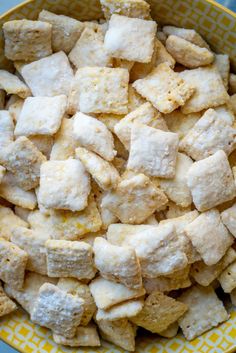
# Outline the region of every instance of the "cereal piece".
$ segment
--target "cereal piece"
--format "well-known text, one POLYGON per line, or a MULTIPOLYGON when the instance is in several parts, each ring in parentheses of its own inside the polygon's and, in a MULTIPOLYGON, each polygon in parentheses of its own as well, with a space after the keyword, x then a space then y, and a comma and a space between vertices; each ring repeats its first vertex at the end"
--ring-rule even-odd
POLYGON ((124 59, 114 58, 113 59, 113 67, 116 68, 121 68, 126 69, 130 72, 135 63, 133 62, 135 61, 129 61, 124 59))
POLYGON ((170 324, 167 329, 164 330, 160 332, 159 331, 159 335, 164 337, 167 338, 172 338, 176 336, 178 332, 179 327, 178 322, 173 322, 175 323, 170 324))
POLYGON ((72 79, 74 77, 72 68, 70 66, 69 61, 65 53, 61 51, 39 60, 33 62, 26 65, 22 68, 22 75, 24 79, 30 88, 34 96, 46 96, 48 97, 60 95, 67 95, 68 97, 72 79))
POLYGON ((160 292, 156 291, 148 296, 144 303, 143 309, 134 317, 129 319, 134 323, 154 333, 158 333, 168 328, 168 326, 177 320, 181 316, 185 313, 188 308, 188 306, 172 298, 167 296, 160 292))
POLYGON ((98 310, 96 314, 96 321, 105 320, 113 321, 117 320, 131 317, 136 315, 142 310, 144 303, 145 302, 141 299, 136 299, 138 300, 130 300, 126 302, 116 305, 107 310, 99 309, 98 310))
POLYGON ((21 218, 23 221, 28 222, 28 217, 31 211, 30 210, 19 206, 15 206, 14 209, 15 215, 21 218))
POLYGON ((186 234, 190 239, 193 245, 201 256, 206 265, 210 266, 216 264, 223 257, 227 250, 233 243, 233 239, 226 228, 221 221, 219 210, 213 209, 200 214, 193 222, 186 226, 185 230, 186 234))
POLYGON ((28 256, 26 252, 22 250, 17 246, 1 238, 0 241, 0 279, 12 287, 16 289, 21 289, 23 285, 24 281, 24 277, 28 256))
POLYGON ((211 156, 196 162, 191 166, 188 172, 187 177, 187 183, 192 195, 193 201, 197 209, 202 212, 221 204, 224 202, 231 200, 235 197, 235 186, 231 169, 225 152, 220 150, 211 156))
POLYGON ((177 159, 175 173, 175 177, 172 179, 165 179, 167 180, 161 179, 159 180, 160 188, 164 191, 168 198, 174 202, 182 207, 186 207, 192 204, 192 198, 190 190, 187 184, 186 174, 193 163, 193 161, 189 157, 181 153, 177 153, 177 159))
POLYGON ((178 321, 184 335, 187 340, 191 340, 214 327, 218 326, 222 322, 226 321, 229 316, 226 311, 222 302, 218 298, 213 289, 210 287, 193 286, 181 295, 178 299, 179 300, 187 305, 188 305, 188 310, 178 321))
POLYGON ((18 119, 24 103, 24 99, 20 98, 17 96, 16 95, 17 99, 15 101, 10 104, 9 105, 8 110, 13 119, 14 122, 17 122, 18 119))
POLYGON ((51 42, 52 28, 51 24, 45 22, 39 21, 32 21, 24 19, 22 20, 16 20, 5 22, 3 26, 3 30, 5 41, 5 56, 9 59, 14 61, 16 60, 31 61, 39 59, 47 56, 52 54, 51 42))
POLYGON ((139 225, 133 225, 117 223, 118 224, 113 224, 109 225, 106 236, 108 241, 112 244, 120 246, 127 246, 127 240, 132 236, 136 236, 138 233, 146 231, 154 232, 156 231, 156 227, 151 225, 143 225, 145 224, 139 225))
POLYGON ((17 185, 17 181, 16 177, 12 174, 8 172, 4 176, 0 185, 0 196, 2 197, 13 204, 27 209, 33 210, 37 205, 37 200, 34 191, 30 190, 31 191, 26 191, 21 188, 17 185))
POLYGON ((14 135, 13 133, 14 129, 14 125, 12 117, 9 113, 9 112, 5 110, 1 110, 0 113, 0 153, 1 155, 4 154, 4 148, 11 144, 11 143, 13 140, 14 135))
POLYGON ((14 132, 16 136, 22 135, 26 136, 35 135, 51 135, 55 134, 61 125, 61 121, 65 113, 66 109, 67 99, 65 95, 59 95, 61 96, 47 97, 30 97, 25 100, 24 104, 16 124, 15 132, 14 132))
POLYGON ((180 106, 184 105, 185 103, 192 95, 194 91, 193 84, 189 85, 184 79, 179 76, 180 74, 174 72, 166 63, 162 63, 157 66, 152 72, 143 79, 138 80, 133 83, 133 86, 138 92, 140 94, 152 103, 156 109, 163 113, 169 113, 171 112, 180 106))
POLYGON ((54 140, 53 136, 41 135, 33 135, 28 137, 31 142, 37 147, 39 151, 47 157, 48 160, 53 146, 54 140))
POLYGON ((82 34, 71 51, 69 55, 70 60, 77 69, 81 67, 91 66, 92 67, 112 67, 112 58, 109 54, 104 46, 104 36, 102 32, 94 30, 90 28, 85 28, 82 34))
POLYGON ((228 266, 220 275, 218 278, 218 280, 225 293, 229 293, 236 288, 236 262, 234 262, 228 266))
POLYGON ((102 10, 106 19, 109 20, 112 14, 118 14, 129 17, 134 18, 148 19, 149 17, 150 10, 150 6, 146 1, 142 0, 121 0, 117 1, 111 0, 102 0, 100 1, 102 8, 102 10))
POLYGON ((96 272, 94 267, 92 247, 88 244, 83 242, 76 241, 58 240, 50 240, 49 238, 46 242, 47 271, 49 277, 73 277, 79 279, 92 279, 95 275, 96 272))
POLYGON ((210 266, 208 266, 202 261, 201 261, 194 263, 191 269, 191 275, 195 280, 198 283, 203 286, 209 286, 221 273, 224 269, 234 261, 236 260, 236 252, 233 248, 229 248, 225 254, 219 262, 214 265, 210 266))
POLYGON ((174 69, 175 65, 175 60, 168 52, 163 44, 157 39, 155 39, 156 51, 156 57, 155 66, 157 66, 160 64, 165 63, 172 69, 174 69))
POLYGON ((148 102, 143 104, 133 111, 127 115, 116 124, 114 128, 115 133, 124 145, 127 150, 129 150, 130 144, 131 133, 132 123, 139 123, 147 125, 160 130, 167 131, 168 129, 166 124, 160 113, 148 102))
POLYGON ((15 141, 10 144, 5 150, 4 156, 0 157, 3 166, 7 168, 16 178, 18 185, 26 191, 31 189, 37 186, 39 182, 40 168, 41 164, 47 159, 34 145, 30 140, 22 136, 15 141))
POLYGON ((218 71, 219 72, 226 90, 228 91, 229 81, 230 67, 230 63, 229 56, 225 54, 215 54, 215 59, 214 64, 215 64, 218 71))
POLYGON ((101 336, 105 341, 111 342, 125 350, 132 351, 136 350, 135 349, 135 340, 136 330, 135 326, 126 319, 120 319, 122 320, 113 321, 103 320, 97 321, 97 325, 101 336))
POLYGON ((84 148, 80 147, 76 149, 76 156, 82 163, 87 171, 91 174, 94 179, 102 189, 107 190, 112 188, 116 188, 120 180, 119 174, 113 165, 100 157, 94 153, 89 151, 84 148))
POLYGON ((120 221, 119 220, 110 210, 103 206, 102 207, 103 198, 106 197, 106 193, 104 192, 100 193, 99 191, 99 195, 96 195, 96 200, 97 204, 100 214, 102 222, 102 229, 106 230, 110 224, 116 223, 120 221))
POLYGON ((230 73, 229 78, 229 88, 230 94, 235 94, 236 92, 236 74, 230 73))
POLYGON ((194 69, 190 70, 185 70, 179 73, 179 75, 187 84, 191 84, 195 90, 193 94, 190 98, 181 109, 184 114, 190 114, 188 113, 198 112, 204 109, 213 108, 225 103, 228 102, 229 98, 228 94, 225 88, 220 75, 214 65, 210 66, 194 69))
POLYGON ((90 192, 90 180, 88 175, 84 168, 83 164, 78 160, 73 159, 69 159, 64 161, 48 161, 42 164, 40 172, 40 184, 38 198, 40 204, 47 208, 62 209, 74 211, 79 211, 84 209, 88 204, 88 196, 90 192))
POLYGON ((140 95, 137 92, 132 86, 130 83, 128 86, 128 113, 129 113, 136 109, 140 106, 146 102, 146 100, 140 95))
POLYGON ((87 326, 88 324, 91 320, 96 311, 96 306, 90 291, 89 286, 78 281, 77 279, 73 278, 60 278, 57 285, 58 287, 59 288, 67 293, 71 294, 84 300, 84 311, 81 320, 80 325, 83 326, 87 326))
POLYGON ((72 295, 68 294, 61 290, 53 284, 45 283, 40 287, 38 296, 31 314, 31 319, 33 322, 45 327, 52 329, 55 334, 62 335, 68 338, 72 338, 76 333, 77 328, 80 323, 83 312, 84 301, 83 300, 72 295))
POLYGON ((188 68, 196 68, 202 66, 208 65, 212 63, 214 59, 213 53, 206 48, 198 46, 180 37, 174 35, 170 35, 166 41, 166 48, 168 51, 174 58, 177 62, 188 68))
POLYGON ((76 19, 66 16, 62 15, 58 15, 54 13, 44 10, 39 13, 38 19, 41 21, 46 22, 52 25, 52 48, 54 52, 63 51, 68 54, 73 47, 80 36, 84 28, 84 24, 76 19))
POLYGON ((114 149, 114 143, 113 138, 111 133, 104 124, 97 119, 94 118, 79 112, 75 114, 74 121, 73 130, 76 141, 82 146, 98 154, 105 159, 109 161, 113 159, 117 152, 114 149), (89 130, 89 134, 87 133, 89 130))
MULTIPOLYGON (((160 220, 166 219, 170 219, 182 216, 191 211, 191 206, 185 207, 184 208, 175 204, 174 202, 169 201, 166 208, 162 213, 164 214, 164 219, 163 216, 160 220)), ((159 219, 158 217, 160 214, 159 215, 157 214, 157 219, 159 219)))
POLYGON ((94 324, 90 323, 89 325, 85 327, 81 326, 78 326, 76 330, 75 336, 73 338, 69 338, 53 333, 53 339, 55 343, 66 346, 73 347, 82 347, 86 346, 93 347, 97 347, 101 345, 99 336, 97 332, 96 326, 94 324))
POLYGON ((158 225, 158 222, 154 214, 150 216, 145 220, 145 224, 150 225, 158 225))
POLYGON ((29 222, 30 228, 35 231, 39 233, 43 233, 48 234, 49 238, 59 236, 58 233, 53 225, 52 218, 49 212, 47 213, 43 212, 39 210, 34 210, 29 213, 27 218, 27 222, 29 222))
POLYGON ((131 18, 124 16, 113 14, 109 22, 109 26, 105 36, 104 45, 110 55, 114 57, 138 62, 147 63, 151 60, 154 48, 154 41, 157 28, 156 22, 135 18, 131 18), (137 44, 139 42, 139 48, 142 48, 142 50, 138 49, 137 44))
POLYGON ((129 74, 126 69, 101 67, 84 67, 77 70, 74 80, 72 82, 69 99, 69 113, 74 114, 78 111, 85 113, 104 113, 125 114, 127 113, 128 95, 128 88, 129 74))
POLYGON ((141 172, 151 176, 166 178, 173 178, 175 174, 176 161, 179 141, 177 133, 167 132, 142 124, 132 124, 131 133, 131 140, 130 151, 127 168, 136 172, 141 172))
POLYGON ((209 49, 209 47, 207 43, 205 41, 196 31, 192 29, 180 28, 172 26, 164 26, 162 29, 164 33, 168 36, 170 35, 174 35, 184 39, 200 47, 204 47, 209 49))
POLYGON ((180 140, 187 134, 199 119, 202 115, 199 113, 183 114, 180 110, 176 110, 171 113, 165 115, 164 118, 168 127, 171 132, 174 132, 178 134, 180 140))
POLYGON ((102 122, 113 134, 114 132, 114 128, 117 123, 126 115, 122 114, 116 114, 108 113, 105 113, 101 114, 97 114, 96 118, 102 122))
POLYGON ((137 174, 130 178, 124 178, 118 185, 116 189, 108 192, 104 197, 101 204, 101 207, 105 207, 118 217, 122 223, 126 223, 137 224, 141 223, 153 213, 157 210, 165 206, 168 200, 165 195, 160 189, 156 188, 149 178, 143 174, 137 174))
POLYGON ((144 295, 145 291, 143 288, 135 289, 128 288, 122 284, 110 281, 105 279, 101 277, 98 277, 89 284, 90 290, 95 301, 97 308, 106 310, 112 306, 128 300, 140 297, 144 295))
POLYGON ((25 277, 25 279, 23 287, 21 290, 16 289, 7 284, 4 285, 4 289, 9 297, 15 299, 23 308, 25 310, 30 314, 31 314, 35 301, 37 298, 40 287, 45 283, 49 283, 56 284, 57 280, 57 279, 50 278, 46 276, 41 275, 37 273, 31 272, 26 272, 25 277))
POLYGON ((221 213, 221 217, 222 221, 224 224, 228 229, 233 236, 236 237, 236 204, 233 204, 233 206, 229 208, 228 208, 221 213))
POLYGON ((22 98, 25 98, 31 95, 30 89, 29 89, 25 83, 20 80, 17 76, 12 74, 9 72, 4 70, 0 70, 0 88, 4 90, 8 94, 15 94, 22 98))
POLYGON ((133 289, 137 289, 142 286, 142 282, 140 265, 134 250, 128 247, 112 245, 102 237, 97 237, 94 242, 93 248, 94 252, 94 260, 96 268, 98 269, 102 277, 106 279, 118 282, 123 284, 129 288, 133 289))
POLYGON ((236 130, 223 119, 221 117, 214 109, 208 109, 187 134, 180 143, 180 150, 185 152, 187 154, 193 159, 198 160, 208 157, 213 154, 219 150, 223 150, 228 156, 236 147, 236 130))
POLYGON ((18 227, 28 227, 28 224, 20 218, 16 216, 12 210, 13 209, 7 208, 9 207, 0 206, 0 234, 1 238, 3 238, 7 240, 10 240, 10 238, 14 229, 18 227))
POLYGON ((83 237, 86 233, 93 232, 97 232, 101 228, 102 224, 101 218, 99 212, 97 208, 96 203, 92 197, 89 197, 88 203, 88 207, 82 211, 78 212, 65 211, 61 210, 55 210, 50 212, 50 220, 54 229, 54 239, 76 240, 83 237))
POLYGON ((17 305, 7 296, 3 289, 1 283, 0 285, 0 317, 1 317, 10 313, 16 310, 17 309, 17 305))

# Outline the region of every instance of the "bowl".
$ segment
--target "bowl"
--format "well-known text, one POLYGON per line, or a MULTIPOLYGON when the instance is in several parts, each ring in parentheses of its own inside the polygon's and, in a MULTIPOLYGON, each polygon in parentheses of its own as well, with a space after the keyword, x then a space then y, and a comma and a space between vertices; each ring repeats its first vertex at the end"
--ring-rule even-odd
MULTIPOLYGON (((231 59, 232 70, 236 70, 236 14, 211 0, 150 0, 152 11, 152 16, 159 24, 170 24, 183 27, 196 29, 210 44, 215 52, 228 54, 231 59)), ((236 308, 229 307, 230 319, 217 328, 213 329, 190 342, 186 341, 180 333, 174 339, 167 339, 152 335, 142 335, 137 338, 137 346, 136 353, 217 353, 228 353, 236 351, 236 308)), ((1 339, 21 352, 30 353, 115 353, 124 351, 104 341, 102 347, 95 349, 86 348, 80 349, 71 349, 55 344, 52 339, 50 331, 46 329, 33 324, 26 313, 21 309, 16 312, 1 319, 0 334, 1 339)), ((56 13, 67 15, 82 20, 89 20, 102 18, 102 14, 98 0, 28 0, 0 16, 0 25, 9 20, 26 18, 35 20, 43 8, 56 13)), ((12 64, 4 58, 3 37, 0 33, 0 67, 9 70, 13 69, 12 64)))

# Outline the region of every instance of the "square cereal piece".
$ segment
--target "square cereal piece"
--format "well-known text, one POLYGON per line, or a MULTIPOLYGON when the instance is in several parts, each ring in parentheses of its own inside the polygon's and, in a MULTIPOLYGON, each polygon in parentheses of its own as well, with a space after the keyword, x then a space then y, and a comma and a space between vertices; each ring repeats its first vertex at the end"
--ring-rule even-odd
POLYGON ((47 270, 49 277, 73 277, 79 279, 92 279, 95 275, 96 271, 94 266, 93 255, 92 247, 88 244, 84 242, 75 241, 59 240, 50 240, 49 238, 46 242, 47 270))
POLYGON ((229 208, 228 208, 221 213, 221 217, 222 221, 224 224, 228 229, 232 235, 236 238, 236 204, 233 204, 233 206, 229 208))
POLYGON ((79 211, 84 209, 88 204, 88 196, 90 192, 90 179, 82 163, 78 160, 73 159, 69 159, 64 161, 47 161, 42 164, 40 171, 40 184, 38 196, 39 203, 43 205, 46 208, 62 209, 74 211, 79 211))
POLYGON ((229 90, 230 94, 235 94, 236 92, 236 74, 230 73, 229 78, 229 90))
POLYGON ((84 24, 76 19, 66 16, 62 15, 58 15, 49 11, 43 10, 39 14, 38 19, 41 21, 46 22, 52 25, 52 46, 53 52, 63 51, 68 54, 75 44, 84 29, 84 24))
POLYGON ((193 159, 198 160, 208 157, 213 154, 219 150, 223 150, 228 156, 236 147, 236 129, 233 128, 231 124, 222 119, 220 114, 213 109, 208 109, 196 123, 183 139, 181 140, 180 145, 180 150, 185 152, 187 154, 193 159))
POLYGON ((9 59, 13 61, 20 60, 27 61, 31 61, 39 59, 47 56, 52 54, 51 40, 52 34, 52 25, 48 23, 40 21, 33 21, 24 19, 22 20, 16 20, 5 22, 3 25, 3 31, 5 42, 5 56, 9 59))
POLYGON ((84 166, 88 173, 90 173, 93 178, 102 189, 107 190, 118 187, 117 186, 120 181, 120 177, 118 172, 112 164, 107 161, 102 159, 101 157, 94 153, 79 146, 76 150, 76 156, 81 162, 84 166))
POLYGON ((200 214, 194 221, 185 227, 185 232, 191 241, 193 245, 201 256, 206 265, 210 266, 216 264, 225 254, 227 250, 233 243, 233 238, 228 231, 221 221, 219 211, 216 209, 212 209, 200 214))
POLYGON ((96 319, 97 321, 104 320, 115 321, 121 319, 128 318, 136 315, 142 310, 144 303, 143 299, 137 299, 135 300, 130 300, 114 306, 107 310, 99 309, 97 311, 96 315, 96 319))
POLYGON ((174 322, 188 310, 188 306, 170 297, 169 297, 158 291, 155 291, 148 296, 145 300, 143 309, 134 317, 130 319, 135 324, 144 328, 149 331, 154 333, 158 333, 166 329, 171 324, 174 322))
POLYGON ((25 277, 23 288, 19 289, 16 289, 7 284, 4 285, 4 289, 7 294, 10 298, 12 298, 18 302, 22 307, 25 311, 31 314, 35 302, 37 298, 40 287, 45 283, 49 283, 56 284, 57 280, 58 279, 51 278, 32 272, 26 272, 25 277))
POLYGON ((0 196, 2 197, 14 205, 22 207, 26 209, 32 210, 36 208, 37 204, 37 201, 35 193, 33 190, 26 191, 18 186, 17 183, 17 179, 12 173, 8 172, 4 175, 4 176, 1 183, 0 184, 0 196))
POLYGON ((5 150, 4 156, 0 156, 0 160, 4 167, 13 174, 16 178, 18 185, 26 191, 36 187, 39 183, 40 169, 41 164, 46 161, 46 157, 42 154, 28 138, 23 136, 18 138, 8 146, 5 150))
POLYGON ((26 252, 21 249, 17 246, 1 238, 0 241, 0 279, 12 287, 17 289, 21 289, 23 285, 25 272, 28 256, 26 252))
POLYGON ((105 35, 104 45, 110 55, 116 58, 119 58, 131 61, 146 63, 150 62, 151 60, 154 49, 154 41, 157 28, 156 22, 135 18, 131 18, 124 16, 113 14, 110 19, 108 29, 105 35), (140 48, 137 47, 137 43, 139 43, 140 48))
POLYGON ((128 151, 130 147, 131 129, 133 123, 139 123, 147 125, 157 129, 159 129, 164 131, 168 131, 168 129, 164 119, 163 119, 161 114, 148 102, 146 102, 133 111, 131 112, 118 122, 117 123, 113 130, 128 151))
POLYGON ((96 237, 93 246, 95 267, 96 266, 103 278, 124 284, 126 287, 136 289, 140 288, 142 285, 141 268, 137 257, 135 251, 131 248, 123 246, 118 246, 110 244, 107 240, 101 237, 96 237))
POLYGON ((107 208, 111 212, 119 218, 122 223, 136 224, 140 224, 157 210, 163 208, 167 204, 168 200, 164 193, 160 189, 156 188, 149 178, 143 174, 138 174, 128 178, 123 178, 115 190, 112 190, 107 193, 102 200, 101 207, 107 208))
POLYGON ((226 321, 229 316, 222 303, 218 298, 213 289, 210 287, 193 286, 181 295, 178 299, 179 300, 184 303, 188 306, 188 310, 178 321, 184 335, 187 340, 192 340, 212 328, 218 326, 222 322, 226 321))
POLYGON ((193 94, 190 98, 181 109, 184 114, 187 114, 195 112, 199 112, 204 109, 213 108, 226 103, 229 101, 229 96, 224 86, 223 82, 219 73, 215 66, 211 65, 212 66, 203 67, 195 69, 189 70, 185 70, 179 73, 179 75, 186 83, 191 85, 195 90, 193 94))
POLYGON ((0 110, 0 155, 4 154, 4 148, 8 146, 13 141, 14 135, 14 123, 11 114, 6 110, 0 110))
POLYGON ((14 213, 11 208, 0 206, 0 230, 1 238, 3 238, 6 240, 10 240, 10 238, 14 229, 18 227, 28 227, 29 225, 22 219, 15 214, 14 213))
POLYGON ((182 153, 177 153, 177 159, 175 173, 175 177, 171 179, 159 179, 160 188, 163 190, 169 199, 182 207, 186 207, 192 204, 192 198, 190 190, 187 184, 186 174, 193 163, 193 161, 189 157, 182 153))
POLYGON ((184 39, 200 47, 204 47, 209 49, 209 46, 205 41, 196 31, 192 29, 180 28, 173 26, 163 26, 162 30, 167 36, 172 35, 174 35, 184 39))
POLYGON ((30 88, 34 96, 45 96, 50 97, 60 95, 69 95, 70 86, 74 76, 73 71, 69 63, 69 60, 64 52, 60 51, 42 59, 33 62, 25 65, 24 66, 21 71, 22 76, 27 84, 30 88))
POLYGON ((163 131, 143 124, 133 123, 131 130, 131 135, 130 152, 127 167, 127 169, 137 172, 141 172, 151 176, 166 178, 173 178, 175 175, 176 162, 179 142, 178 135, 175 133, 163 131))
POLYGON ((148 19, 150 15, 150 6, 146 1, 142 0, 120 0, 116 1, 112 0, 102 0, 100 1, 102 8, 102 10, 106 19, 109 20, 112 14, 117 14, 133 18, 148 19))
POLYGON ((91 28, 85 28, 82 34, 71 51, 69 55, 69 59, 77 69, 81 67, 91 66, 92 67, 112 67, 112 62, 113 64, 112 58, 104 46, 104 34, 100 31, 96 31, 91 28))
POLYGON ((211 64, 214 60, 214 55, 211 51, 206 48, 198 46, 182 38, 175 35, 170 35, 167 39, 165 44, 168 51, 173 57, 176 61, 178 63, 188 68, 196 68, 201 66, 205 66, 211 64))
POLYGON ((114 146, 114 142, 112 134, 102 122, 95 118, 84 114, 79 112, 74 115, 73 132, 74 136, 79 145, 86 148, 91 151, 96 153, 106 160, 111 161, 115 157, 116 153, 114 146))
POLYGON ((218 278, 218 280, 225 293, 229 293, 236 288, 236 262, 234 262, 228 266, 220 275, 218 278))
POLYGON ((96 304, 97 308, 106 310, 112 306, 128 300, 140 297, 144 295, 146 291, 142 287, 137 289, 128 288, 123 284, 110 281, 101 277, 98 277, 92 281, 89 285, 92 295, 96 304))
POLYGON ((26 136, 35 135, 54 135, 58 130, 61 124, 61 121, 66 111, 67 99, 66 95, 58 95, 60 96, 48 97, 30 97, 26 99, 24 103, 21 111, 17 121, 14 133, 17 136, 22 135, 26 136))
POLYGON ((58 287, 59 288, 67 293, 71 294, 84 300, 84 311, 81 320, 80 325, 83 326, 87 326, 88 324, 91 320, 97 309, 93 298, 88 285, 81 282, 74 278, 60 278, 57 285, 58 287))
POLYGON ((96 326, 94 324, 90 323, 89 325, 85 327, 81 326, 78 326, 76 330, 75 336, 72 338, 68 338, 62 335, 60 335, 53 333, 53 338, 54 342, 60 345, 72 347, 88 347, 86 346, 93 347, 97 347, 101 346, 99 335, 98 335, 96 326))
POLYGON ((218 71, 219 72, 226 90, 228 91, 229 82, 230 66, 230 60, 228 55, 226 54, 215 54, 215 59, 214 63, 218 71))
POLYGON ((3 289, 1 283, 0 285, 0 317, 1 317, 10 313, 16 310, 17 309, 17 305, 7 296, 3 289))
POLYGON ((49 283, 45 283, 40 287, 38 296, 36 300, 32 311, 31 318, 33 322, 45 327, 49 328, 56 334, 62 335, 68 338, 72 338, 76 334, 76 330, 80 323, 84 308, 84 300, 74 296, 66 293, 54 285, 49 283))
POLYGON ((135 325, 134 325, 126 319, 123 319, 114 321, 105 320, 101 320, 96 322, 99 330, 99 332, 102 338, 107 341, 113 343, 124 350, 133 351, 135 350, 135 343, 136 329, 135 325))
POLYGON ((220 150, 215 153, 211 156, 196 162, 192 164, 187 174, 187 184, 191 191, 193 201, 197 209, 202 212, 219 205, 234 198, 236 193, 235 185, 232 172, 226 155, 224 151, 220 150))
POLYGON ((77 70, 74 80, 72 81, 70 93, 68 107, 70 113, 74 114, 78 111, 85 113, 106 113, 125 114, 129 111, 127 109, 128 101, 128 87, 129 75, 128 70, 118 68, 84 67, 77 70))
POLYGON ((22 98, 25 98, 31 95, 31 91, 30 91, 29 87, 16 76, 7 71, 4 70, 0 70, 0 88, 4 90, 7 94, 15 94, 22 98))
POLYGON ((201 114, 199 113, 183 114, 180 110, 176 110, 171 113, 167 114, 165 114, 164 118, 168 127, 169 130, 178 134, 180 140, 182 139, 201 117, 201 114))
POLYGON ((26 267, 27 270, 42 274, 42 275, 46 275, 47 273, 46 252, 45 243, 49 238, 49 235, 42 232, 38 232, 34 230, 21 227, 19 227, 12 231, 14 232, 11 237, 11 242, 18 246, 28 254, 28 259, 26 267))
POLYGON ((183 106, 188 99, 193 95, 194 89, 192 83, 188 84, 184 79, 180 77, 180 74, 175 72, 171 69, 167 63, 162 63, 152 70, 145 78, 138 80, 133 83, 133 87, 137 90, 137 92, 152 103, 156 109, 165 114, 171 112, 180 106, 183 106))
POLYGON ((198 283, 203 286, 208 286, 222 273, 224 269, 234 261, 236 260, 236 251, 232 248, 230 247, 220 261, 214 265, 210 266, 207 266, 203 261, 199 261, 193 264, 191 270, 191 275, 195 280, 198 283))

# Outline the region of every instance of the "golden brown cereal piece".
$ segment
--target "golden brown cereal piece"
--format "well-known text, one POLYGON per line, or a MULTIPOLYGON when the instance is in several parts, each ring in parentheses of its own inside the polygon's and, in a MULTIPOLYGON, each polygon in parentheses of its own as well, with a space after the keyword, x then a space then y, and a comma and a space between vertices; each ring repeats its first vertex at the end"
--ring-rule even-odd
POLYGON ((207 43, 205 41, 196 31, 192 29, 180 28, 172 26, 164 26, 162 29, 164 33, 168 36, 170 35, 174 35, 184 39, 200 47, 204 47, 209 49, 209 47, 207 43))
POLYGON ((27 223, 23 220, 14 214, 14 213, 11 208, 0 206, 0 234, 1 238, 3 238, 7 240, 10 240, 10 238, 14 229, 18 227, 28 227, 28 223, 27 223))
POLYGON ((0 317, 1 317, 10 313, 16 310, 17 309, 17 305, 7 296, 3 289, 1 283, 0 285, 0 317))
POLYGON ((164 330, 160 332, 159 331, 159 335, 164 337, 167 338, 172 338, 176 336, 178 332, 179 327, 178 322, 173 322, 175 323, 170 324, 167 329, 164 330))
POLYGON ((133 323, 146 329, 154 333, 158 333, 168 328, 168 326, 174 322, 188 310, 188 306, 170 297, 169 297, 158 291, 155 291, 148 296, 144 303, 143 309, 134 317, 130 319, 133 323))
POLYGON ((112 245, 102 237, 97 237, 94 242, 93 248, 94 254, 94 260, 96 268, 98 269, 102 277, 106 279, 118 282, 123 284, 129 288, 140 288, 142 285, 141 270, 139 262, 135 252, 132 248, 121 246, 112 245))
POLYGON ((52 329, 55 334, 62 335, 68 338, 72 338, 76 334, 76 330, 80 323, 83 314, 84 308, 84 300, 76 297, 61 290, 54 285, 49 283, 45 283, 40 287, 38 296, 35 302, 31 315, 31 319, 33 322, 45 327, 52 329))
POLYGON ((133 86, 137 91, 141 95, 152 103, 156 109, 165 114, 171 112, 180 106, 183 106, 187 100, 191 97, 194 92, 194 86, 192 83, 188 84, 184 79, 180 77, 180 74, 176 73, 169 67, 167 63, 162 63, 157 66, 152 72, 143 79, 138 80, 133 83, 133 86))
POLYGON ((135 63, 133 62, 135 61, 129 61, 124 59, 114 58, 113 59, 113 67, 116 68, 121 68, 126 69, 130 72, 135 63))
POLYGON ((110 55, 116 58, 119 58, 131 61, 146 63, 150 62, 151 60, 154 49, 154 43, 157 26, 156 22, 135 18, 131 18, 124 16, 113 14, 109 22, 109 26, 107 31, 105 35, 104 45, 110 55), (139 43, 139 48, 137 47, 137 43, 139 43), (142 50, 138 49, 142 47, 142 50))
POLYGON ((213 289, 209 286, 210 287, 193 286, 181 295, 178 299, 179 300, 184 303, 188 306, 188 310, 178 321, 184 335, 187 340, 191 340, 212 328, 218 326, 222 322, 227 320, 229 316, 222 303, 218 298, 213 289))
POLYGON ((86 346, 93 347, 97 347, 101 345, 99 335, 98 335, 96 326, 94 324, 90 323, 89 325, 85 327, 81 326, 78 326, 76 330, 75 336, 73 338, 69 338, 53 333, 53 339, 55 343, 66 346, 73 347, 88 347, 86 346))
POLYGON ((3 26, 3 30, 5 41, 5 56, 9 59, 14 61, 17 60, 31 61, 39 59, 47 56, 52 54, 51 42, 52 28, 51 24, 45 22, 39 21, 32 21, 24 19, 22 20, 16 20, 5 22, 3 26))
POLYGON ((105 341, 111 342, 125 350, 132 351, 136 350, 135 349, 135 345, 136 327, 126 319, 123 319, 115 321, 101 320, 96 322, 101 336, 105 341))
POLYGON ((166 41, 166 48, 168 51, 174 58, 177 62, 188 68, 195 68, 208 65, 212 63, 214 59, 213 53, 206 48, 202 48, 180 37, 174 35, 170 35, 166 41))
POLYGON ((83 326, 87 326, 88 324, 91 320, 96 310, 96 306, 92 296, 88 285, 84 284, 76 279, 74 278, 60 278, 57 285, 58 287, 59 288, 67 293, 71 294, 84 300, 84 311, 81 320, 80 325, 83 326))
POLYGON ((17 246, 1 238, 0 241, 0 279, 12 287, 16 289, 21 289, 23 285, 25 272, 28 256, 26 252, 22 250, 17 246))
POLYGON ((84 24, 76 19, 66 16, 62 15, 58 15, 54 13, 44 10, 43 9, 39 14, 38 20, 46 22, 52 25, 52 48, 54 52, 63 50, 67 55, 73 47, 80 36, 84 28, 84 24))
POLYGON ((106 19, 109 20, 112 14, 118 14, 129 17, 135 18, 148 19, 149 17, 150 10, 150 6, 146 1, 142 0, 120 0, 116 1, 112 0, 102 0, 100 1, 102 8, 102 10, 106 19))
POLYGON ((144 300, 142 299, 137 299, 135 300, 131 300, 124 302, 121 303, 111 307, 111 308, 106 310, 100 309, 97 310, 96 316, 96 320, 98 321, 102 320, 115 321, 121 319, 128 318, 136 315, 141 311, 144 304, 144 300))
POLYGON ((4 90, 8 94, 13 94, 17 95, 22 98, 25 98, 31 95, 30 89, 29 89, 25 83, 20 80, 17 76, 12 74, 9 72, 4 70, 0 70, 0 88, 4 90))
POLYGON ((228 266, 220 275, 218 278, 218 280, 225 293, 229 293, 236 288, 236 262, 234 262, 228 266))
POLYGON ((168 127, 171 132, 175 132, 179 135, 179 139, 181 140, 195 124, 199 119, 202 115, 199 113, 183 114, 180 110, 176 110, 171 113, 167 114, 164 115, 164 118, 168 127))

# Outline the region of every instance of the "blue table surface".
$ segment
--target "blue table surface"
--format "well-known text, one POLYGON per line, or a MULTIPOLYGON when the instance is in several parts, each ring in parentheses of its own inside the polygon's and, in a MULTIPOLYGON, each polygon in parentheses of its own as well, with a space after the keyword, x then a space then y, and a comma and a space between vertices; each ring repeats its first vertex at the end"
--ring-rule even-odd
MULTIPOLYGON (((0 0, 0 14, 3 13, 14 6, 23 2, 24 1, 18 0, 0 0)), ((227 7, 236 12, 236 0, 219 0, 217 1, 227 7)), ((16 353, 17 351, 10 347, 6 344, 4 342, 0 341, 0 353, 16 353)))

